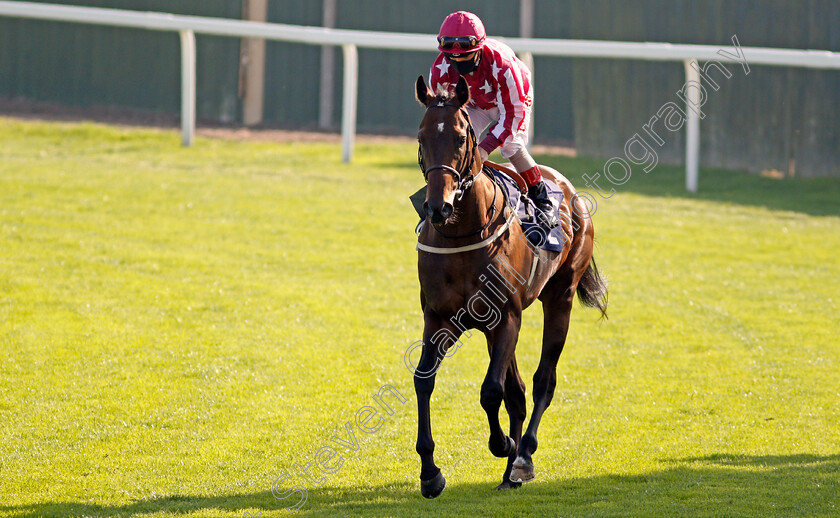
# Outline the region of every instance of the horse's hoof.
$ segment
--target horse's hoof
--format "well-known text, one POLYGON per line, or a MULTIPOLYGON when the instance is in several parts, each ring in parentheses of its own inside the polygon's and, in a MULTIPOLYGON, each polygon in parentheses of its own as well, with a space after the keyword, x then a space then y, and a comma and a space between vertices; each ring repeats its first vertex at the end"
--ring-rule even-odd
POLYGON ((517 489, 523 485, 519 482, 514 482, 507 480, 496 486, 495 489, 500 491, 513 489, 517 489))
POLYGON ((509 477, 512 482, 519 482, 519 483, 531 481, 535 478, 535 472, 533 464, 530 460, 527 460, 520 456, 516 458, 512 466, 511 473, 509 477))
POLYGON ((446 487, 446 481, 440 470, 435 477, 429 480, 421 480, 421 493, 425 498, 432 499, 440 495, 446 487))
POLYGON ((488 443, 488 447, 493 455, 500 458, 508 457, 514 452, 516 448, 516 444, 514 440, 509 436, 505 436, 506 440, 505 448, 501 450, 497 450, 493 448, 492 440, 488 443))

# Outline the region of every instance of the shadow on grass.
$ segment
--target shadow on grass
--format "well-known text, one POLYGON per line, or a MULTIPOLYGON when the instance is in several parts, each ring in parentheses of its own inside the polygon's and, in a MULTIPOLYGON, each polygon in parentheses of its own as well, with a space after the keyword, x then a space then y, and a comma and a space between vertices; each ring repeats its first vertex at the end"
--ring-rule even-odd
MULTIPOLYGON (((244 511, 250 509, 276 510, 283 507, 277 503, 270 491, 251 494, 229 495, 211 497, 175 495, 138 501, 120 506, 113 506, 90 504, 75 502, 55 502, 18 506, 0 505, 0 516, 7 516, 15 518, 57 517, 123 517, 153 515, 157 513, 184 514, 205 512, 212 510, 234 513, 238 516, 247 516, 244 511)), ((252 513, 259 515, 260 511, 252 511, 252 513)))
MULTIPOLYGON (((607 194, 612 188, 618 193, 632 193, 662 197, 680 197, 762 207, 774 210, 784 210, 819 216, 839 216, 840 210, 840 177, 807 178, 788 178, 776 179, 748 173, 709 168, 699 171, 698 193, 688 193, 685 188, 685 169, 681 167, 659 165, 647 174, 640 168, 634 168, 628 181, 621 185, 614 185, 602 174, 606 160, 581 157, 549 156, 539 156, 536 161, 555 168, 568 177, 579 190, 595 191, 587 187, 582 177, 584 173, 602 172, 596 183, 607 194)), ((598 203, 609 203, 609 199, 596 196, 598 203)), ((616 165, 614 174, 619 174, 621 169, 616 165)))
POLYGON ((249 508, 252 516, 470 516, 680 516, 837 516, 840 511, 840 455, 794 455, 748 456, 717 454, 705 457, 664 460, 662 469, 646 474, 597 476, 544 482, 537 480, 515 491, 495 492, 492 484, 460 484, 454 479, 440 498, 430 501, 419 495, 419 484, 403 483, 353 489, 325 488, 310 492, 309 501, 296 513, 287 512, 269 492, 211 497, 170 496, 114 507, 68 502, 59 502, 19 506, 0 506, 0 514, 16 517, 142 516, 156 513, 189 514, 229 512, 242 517, 249 508))

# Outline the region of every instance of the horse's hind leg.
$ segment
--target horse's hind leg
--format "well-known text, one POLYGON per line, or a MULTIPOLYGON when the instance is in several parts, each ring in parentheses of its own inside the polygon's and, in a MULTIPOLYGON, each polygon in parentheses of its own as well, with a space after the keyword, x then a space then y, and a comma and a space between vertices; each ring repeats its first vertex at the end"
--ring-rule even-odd
POLYGON ((488 446, 492 454, 498 457, 507 457, 515 452, 516 446, 515 441, 505 434, 501 427, 499 419, 499 412, 505 393, 506 377, 510 364, 513 359, 521 321, 518 315, 509 315, 491 331, 486 332, 490 356, 491 357, 487 373, 481 388, 480 402, 487 415, 490 431, 488 446))
MULTIPOLYGON (((525 386, 521 378, 516 361, 515 355, 511 361, 508 368, 505 380, 505 389, 504 398, 505 406, 509 416, 510 424, 510 436, 513 440, 515 444, 519 444, 521 437, 523 424, 526 416, 526 407, 525 386)), ((518 488, 522 483, 510 481, 510 475, 513 463, 517 455, 515 447, 508 457, 508 460, 502 483, 495 488, 500 490, 505 489, 518 488)))
POLYGON ((563 279, 556 275, 543 291, 544 327, 542 351, 539 365, 534 376, 533 394, 534 404, 528 427, 519 444, 517 456, 513 463, 509 479, 513 482, 526 482, 535 478, 535 472, 531 456, 537 449, 537 431, 543 414, 552 400, 556 384, 556 366, 564 346, 568 328, 574 292, 574 287, 569 285, 568 279, 563 279), (550 288, 557 286, 557 293, 550 288))

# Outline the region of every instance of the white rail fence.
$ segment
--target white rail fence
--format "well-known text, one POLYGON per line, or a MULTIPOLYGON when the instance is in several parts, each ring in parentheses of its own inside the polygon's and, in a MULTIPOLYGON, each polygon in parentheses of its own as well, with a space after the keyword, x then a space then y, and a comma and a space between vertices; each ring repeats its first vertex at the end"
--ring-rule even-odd
MULTIPOLYGON (((161 13, 11 1, 0 1, 0 16, 113 26, 160 31, 171 31, 180 33, 182 58, 181 79, 181 103, 182 141, 185 146, 192 145, 195 129, 196 53, 194 34, 250 38, 318 45, 342 46, 344 62, 342 121, 342 157, 345 162, 351 162, 355 137, 358 75, 358 47, 416 51, 434 51, 436 47, 435 35, 333 29, 161 13)), ((684 62, 687 84, 692 81, 699 85, 700 77, 696 62, 719 60, 721 47, 705 45, 521 38, 503 38, 517 52, 543 56, 624 59, 684 62)), ((840 70, 840 53, 818 50, 800 50, 741 47, 748 65, 768 65, 840 70)), ((699 158, 699 117, 695 109, 700 103, 698 87, 686 91, 686 188, 693 193, 697 190, 699 158)))

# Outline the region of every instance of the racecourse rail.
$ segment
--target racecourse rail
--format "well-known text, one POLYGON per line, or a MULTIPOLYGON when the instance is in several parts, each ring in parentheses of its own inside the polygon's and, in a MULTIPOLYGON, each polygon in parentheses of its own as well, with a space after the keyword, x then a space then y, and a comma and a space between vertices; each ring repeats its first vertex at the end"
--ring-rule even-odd
MULTIPOLYGON (((136 28, 150 30, 179 32, 181 44, 181 103, 182 141, 184 146, 192 145, 195 128, 196 58, 195 33, 242 38, 254 38, 317 45, 342 46, 344 64, 341 135, 342 139, 342 157, 345 162, 351 162, 355 137, 358 76, 358 47, 416 51, 433 51, 436 47, 436 35, 335 29, 161 13, 11 1, 0 1, 0 16, 136 28)), ((692 80, 699 85, 700 75, 695 62, 717 60, 720 46, 659 43, 520 38, 501 38, 517 52, 545 56, 684 62, 687 85, 692 80)), ((840 53, 821 50, 802 50, 741 47, 749 65, 768 65, 840 70, 840 53)), ((699 116, 691 106, 699 106, 699 88, 691 88, 686 99, 686 189, 696 193, 699 159, 699 116)))

